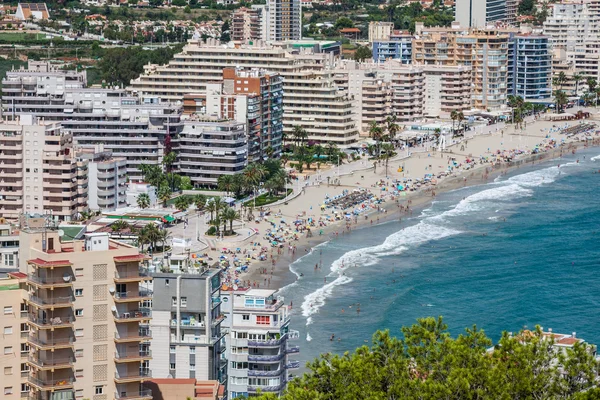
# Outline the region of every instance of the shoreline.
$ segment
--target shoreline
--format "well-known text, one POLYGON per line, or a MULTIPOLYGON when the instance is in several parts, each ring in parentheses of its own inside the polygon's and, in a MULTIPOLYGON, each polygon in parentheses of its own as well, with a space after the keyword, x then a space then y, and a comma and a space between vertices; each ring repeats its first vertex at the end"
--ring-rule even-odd
MULTIPOLYGON (((403 219, 413 216, 415 211, 419 211, 431 204, 436 197, 432 195, 430 190, 419 189, 413 192, 409 192, 395 201, 387 201, 381 207, 382 211, 374 210, 366 214, 368 219, 358 218, 357 222, 351 222, 349 230, 345 231, 344 220, 340 220, 322 228, 323 234, 310 237, 302 236, 293 244, 297 247, 295 255, 285 251, 280 254, 273 254, 272 248, 268 256, 273 255, 276 263, 272 265, 274 273, 268 273, 270 268, 266 268, 267 274, 262 274, 259 270, 262 265, 253 269, 243 276, 244 280, 256 281, 262 284, 266 278, 270 278, 270 283, 266 288, 280 290, 294 283, 299 277, 291 270, 290 265, 310 253, 318 246, 335 238, 334 233, 338 232, 338 237, 354 231, 403 219), (399 205, 407 205, 411 209, 407 212, 400 209, 399 205)), ((530 166, 575 153, 582 148, 600 147, 600 138, 594 136, 594 140, 579 140, 566 143, 550 151, 534 154, 523 155, 512 161, 493 164, 480 164, 469 170, 458 172, 442 180, 435 188, 436 195, 467 187, 472 187, 488 183, 500 176, 515 171, 521 167, 530 166)), ((452 148, 442 154, 448 156, 457 155, 452 148)))

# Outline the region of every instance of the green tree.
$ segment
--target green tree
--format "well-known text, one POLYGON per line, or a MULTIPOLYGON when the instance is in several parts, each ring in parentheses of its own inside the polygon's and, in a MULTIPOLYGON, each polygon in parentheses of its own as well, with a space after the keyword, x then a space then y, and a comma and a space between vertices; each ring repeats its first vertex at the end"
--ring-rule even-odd
POLYGON ((533 15, 535 11, 535 0, 522 0, 519 4, 518 10, 519 14, 524 15, 533 15))
POLYGON ((361 46, 356 49, 356 50, 354 54, 354 59, 357 61, 363 61, 372 58, 372 50, 367 46, 361 46))
POLYGON ((177 197, 174 202, 175 208, 176 208, 181 211, 186 211, 188 208, 190 204, 190 198, 187 196, 183 195, 178 197, 177 197))
POLYGON ((229 33, 230 27, 229 22, 230 21, 226 20, 221 27, 221 32, 220 41, 224 43, 226 43, 230 42, 231 38, 230 37, 230 31, 229 33))
POLYGON ((158 189, 158 193, 157 195, 163 206, 163 207, 167 207, 167 203, 171 198, 172 194, 172 190, 170 189, 168 185, 163 185, 158 189))
POLYGON ((222 191, 225 191, 228 196, 230 194, 229 193, 233 191, 234 185, 234 180, 233 175, 222 175, 218 177, 217 182, 218 189, 222 191))
POLYGON ((231 207, 227 207, 222 211, 221 218, 229 223, 230 228, 229 232, 232 236, 234 234, 233 227, 233 222, 241 217, 240 216, 239 214, 235 209, 231 207))
POLYGON ((563 90, 556 90, 554 93, 554 98, 556 106, 558 113, 562 113, 564 111, 564 107, 567 103, 568 101, 568 97, 566 94, 563 90))
POLYGON ((136 199, 136 202, 139 208, 144 209, 148 208, 150 204, 150 198, 148 194, 146 193, 142 193, 138 195, 136 199))
POLYGON ((348 28, 352 28, 354 27, 354 23, 350 18, 346 17, 342 17, 338 18, 335 24, 335 30, 338 31, 341 29, 348 28))
POLYGON ((205 209, 207 202, 206 196, 202 194, 198 194, 194 196, 194 202, 195 206, 198 211, 202 211, 205 209))

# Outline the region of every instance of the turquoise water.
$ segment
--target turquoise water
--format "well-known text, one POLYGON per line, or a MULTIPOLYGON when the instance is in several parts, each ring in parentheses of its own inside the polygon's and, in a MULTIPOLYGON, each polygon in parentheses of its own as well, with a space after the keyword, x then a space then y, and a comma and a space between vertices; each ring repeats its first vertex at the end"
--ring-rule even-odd
POLYGON ((300 330, 301 353, 297 357, 303 364, 324 352, 341 353, 352 350, 368 341, 376 329, 388 329, 399 335, 401 326, 413 324, 419 317, 443 315, 453 336, 476 323, 495 341, 503 331, 515 331, 540 324, 557 332, 572 332, 592 343, 600 344, 600 179, 600 149, 589 149, 563 159, 519 169, 488 184, 458 190, 441 195, 430 207, 401 222, 393 222, 354 231, 317 247, 289 267, 296 274, 304 274, 295 282, 282 290, 287 302, 293 301, 292 329, 300 330), (322 265, 321 270, 314 271, 317 263, 322 265), (360 314, 355 310, 360 302, 360 314))

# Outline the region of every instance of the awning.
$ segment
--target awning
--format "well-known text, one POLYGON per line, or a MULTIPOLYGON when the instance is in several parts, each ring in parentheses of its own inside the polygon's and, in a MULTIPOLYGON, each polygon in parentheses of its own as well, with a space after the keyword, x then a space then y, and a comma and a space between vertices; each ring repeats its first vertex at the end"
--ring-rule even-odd
POLYGON ((163 218, 164 223, 165 222, 170 223, 176 220, 175 219, 175 218, 169 215, 165 216, 163 218))

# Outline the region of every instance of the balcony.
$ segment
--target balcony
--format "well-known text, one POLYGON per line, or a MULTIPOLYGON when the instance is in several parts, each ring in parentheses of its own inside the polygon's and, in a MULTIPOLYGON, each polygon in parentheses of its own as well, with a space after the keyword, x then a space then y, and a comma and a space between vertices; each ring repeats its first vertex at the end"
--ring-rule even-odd
POLYGON ((41 308, 51 308, 70 307, 74 301, 74 297, 70 296, 65 297, 61 297, 47 298, 43 299, 33 295, 29 295, 29 302, 41 308))
POLYGON ((140 309, 138 310, 134 310, 122 312, 118 315, 114 315, 115 322, 122 323, 140 321, 148 320, 152 318, 152 313, 150 309, 140 309))
POLYGON ((287 348, 286 348, 285 352, 287 353, 285 354, 290 354, 299 353, 299 346, 291 346, 287 348))
POLYGON ((274 386, 264 386, 248 385, 248 392, 253 393, 255 393, 259 391, 259 390, 264 393, 267 392, 279 392, 285 388, 285 381, 284 381, 278 385, 274 386))
POLYGON ((114 296, 115 302, 119 303, 128 302, 137 302, 145 300, 150 300, 152 297, 152 291, 145 289, 139 289, 141 290, 121 292, 116 292, 114 296))
POLYGON ((264 370, 248 370, 248 376, 263 377, 270 377, 282 375, 281 374, 285 371, 280 369, 278 370, 274 370, 270 371, 264 370))
POLYGON ((249 354, 247 358, 249 362, 277 362, 281 360, 285 355, 285 354, 281 353, 283 354, 271 355, 251 355, 249 354))
POLYGON ((220 324, 225 318, 225 316, 223 315, 219 315, 219 316, 212 320, 211 325, 214 327, 220 324))
POLYGON ((51 370, 68 368, 72 368, 73 364, 75 360, 71 357, 63 358, 59 358, 47 360, 42 360, 38 357, 31 355, 28 358, 28 364, 33 366, 38 369, 45 370, 51 370))
POLYGON ((284 367, 287 369, 296 369, 300 368, 300 361, 291 361, 284 367))
POLYGON ((139 362, 147 360, 152 359, 151 350, 144 350, 146 351, 132 352, 118 352, 120 351, 115 352, 115 362, 119 363, 134 362, 139 362))
POLYGON ((130 332, 132 333, 127 332, 123 333, 115 332, 115 343, 122 343, 142 341, 149 340, 153 337, 150 329, 143 329, 145 330, 140 330, 136 333, 137 332, 130 332))
POLYGON ((151 378, 151 371, 147 369, 143 369, 138 371, 132 372, 125 372, 123 373, 115 372, 115 381, 117 384, 122 383, 136 382, 151 378))
POLYGON ((152 391, 150 390, 140 390, 142 391, 120 392, 115 392, 115 400, 141 400, 152 399, 152 391))
POLYGON ((136 271, 115 271, 115 275, 114 279, 115 283, 123 283, 141 281, 146 280, 150 280, 152 279, 147 269, 142 268, 136 271))
POLYGON ((33 336, 28 336, 28 343, 42 350, 48 350, 46 349, 54 350, 62 348, 73 348, 74 339, 73 337, 59 338, 41 338, 33 336))
POLYGON ((47 391, 50 390, 56 390, 73 388, 73 384, 74 382, 73 378, 53 379, 39 379, 35 378, 30 375, 28 378, 28 383, 39 390, 47 391))
POLYGON ((59 317, 45 318, 40 318, 34 315, 30 314, 28 316, 28 322, 33 325, 39 329, 49 329, 73 327, 74 317, 70 316, 59 317))
POLYGON ((266 340, 262 341, 248 340, 248 346, 251 347, 278 347, 287 340, 287 335, 282 335, 280 339, 276 339, 266 340))

